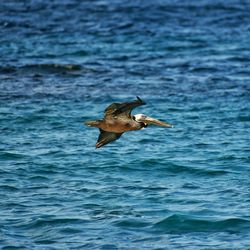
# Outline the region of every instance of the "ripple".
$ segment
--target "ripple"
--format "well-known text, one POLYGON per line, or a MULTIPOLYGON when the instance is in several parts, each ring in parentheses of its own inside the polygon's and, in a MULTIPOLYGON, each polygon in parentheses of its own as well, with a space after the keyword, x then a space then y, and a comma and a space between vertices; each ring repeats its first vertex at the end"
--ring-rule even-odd
POLYGON ((141 228, 147 227, 151 224, 150 223, 144 222, 138 219, 139 220, 131 219, 129 220, 124 220, 116 222, 115 225, 122 228, 138 228, 136 229, 141 228))
POLYGON ((14 192, 19 191, 19 189, 13 186, 7 185, 0 185, 0 191, 3 192, 14 192))
POLYGON ((174 214, 154 224, 154 229, 161 230, 167 233, 176 233, 199 232, 221 232, 225 231, 233 233, 236 233, 250 229, 250 221, 245 219, 233 218, 222 220, 214 220, 213 218, 209 219, 197 218, 190 216, 174 214))
POLYGON ((2 152, 0 151, 1 160, 3 161, 4 160, 11 160, 24 159, 28 157, 26 154, 23 154, 14 152, 2 151, 2 152))
POLYGON ((70 234, 68 235, 75 234, 83 232, 81 231, 83 230, 71 227, 66 227, 60 230, 60 232, 64 234, 70 234))
POLYGON ((242 122, 249 122, 250 120, 250 116, 238 116, 238 118, 237 119, 242 122))
POLYGON ((31 229, 35 229, 47 227, 49 226, 49 227, 53 226, 54 227, 59 227, 67 225, 69 225, 85 223, 89 222, 89 220, 76 218, 39 218, 34 220, 33 220, 28 223, 24 224, 20 224, 19 227, 22 228, 31 229))
POLYGON ((165 170, 169 171, 168 172, 176 174, 181 173, 186 173, 196 175, 212 176, 217 175, 223 175, 229 173, 229 172, 223 169, 209 169, 201 166, 200 168, 194 167, 187 165, 180 165, 172 163, 165 163, 163 166, 165 170))

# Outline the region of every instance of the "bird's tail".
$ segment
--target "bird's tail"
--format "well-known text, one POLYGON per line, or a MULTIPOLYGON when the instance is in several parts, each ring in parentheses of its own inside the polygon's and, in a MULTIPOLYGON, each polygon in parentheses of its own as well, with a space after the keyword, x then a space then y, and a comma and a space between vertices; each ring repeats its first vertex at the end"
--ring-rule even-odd
POLYGON ((98 126, 100 123, 101 122, 97 120, 95 121, 88 121, 84 123, 85 125, 93 127, 98 127, 98 126))

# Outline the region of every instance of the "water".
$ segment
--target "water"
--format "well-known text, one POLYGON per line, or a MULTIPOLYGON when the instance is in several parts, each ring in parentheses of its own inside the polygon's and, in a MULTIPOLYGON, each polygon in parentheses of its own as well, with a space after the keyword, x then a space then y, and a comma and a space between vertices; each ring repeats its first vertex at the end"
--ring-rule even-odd
POLYGON ((250 1, 207 1, 159 1, 77 1, 70 0, 58 1, 1 1, 0 8, 0 110, 0 246, 4 249, 230 249, 246 249, 250 247, 249 149, 250 119, 250 14, 250 1), (99 134, 97 129, 85 127, 83 121, 101 118, 104 110, 111 102, 134 101, 136 94, 146 101, 147 105, 136 109, 134 113, 143 113, 176 125, 173 129, 150 127, 142 131, 125 133, 119 140, 97 150, 93 147, 99 134))

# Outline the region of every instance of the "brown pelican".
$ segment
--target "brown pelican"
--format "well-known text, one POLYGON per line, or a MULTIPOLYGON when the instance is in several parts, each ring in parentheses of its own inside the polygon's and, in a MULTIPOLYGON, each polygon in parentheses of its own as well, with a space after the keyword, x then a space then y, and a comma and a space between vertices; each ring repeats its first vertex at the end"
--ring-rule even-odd
POLYGON ((147 104, 138 97, 137 96, 137 100, 132 102, 118 103, 113 103, 106 108, 105 111, 104 119, 100 120, 86 122, 85 125, 99 128, 100 132, 96 145, 96 148, 99 148, 115 140, 119 139, 124 132, 142 129, 146 127, 150 124, 152 124, 169 128, 173 127, 172 125, 158 120, 142 114, 131 115, 131 110, 139 106, 147 104))

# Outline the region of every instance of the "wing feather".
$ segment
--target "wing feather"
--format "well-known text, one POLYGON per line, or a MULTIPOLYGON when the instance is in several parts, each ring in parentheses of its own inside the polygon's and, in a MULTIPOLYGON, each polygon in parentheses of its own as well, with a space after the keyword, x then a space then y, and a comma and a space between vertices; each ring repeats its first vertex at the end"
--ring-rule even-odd
POLYGON ((123 133, 118 133, 103 131, 105 130, 100 129, 100 134, 97 141, 96 146, 96 148, 99 148, 115 140, 119 139, 122 134, 123 133))
POLYGON ((139 106, 146 104, 146 103, 137 96, 137 100, 132 102, 117 103, 113 103, 106 108, 105 111, 105 118, 111 117, 115 118, 113 117, 121 116, 125 116, 130 118, 131 112, 133 109, 139 106))

